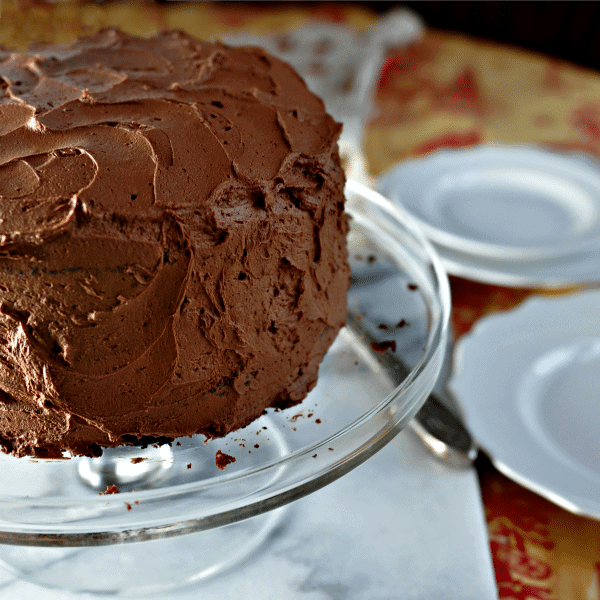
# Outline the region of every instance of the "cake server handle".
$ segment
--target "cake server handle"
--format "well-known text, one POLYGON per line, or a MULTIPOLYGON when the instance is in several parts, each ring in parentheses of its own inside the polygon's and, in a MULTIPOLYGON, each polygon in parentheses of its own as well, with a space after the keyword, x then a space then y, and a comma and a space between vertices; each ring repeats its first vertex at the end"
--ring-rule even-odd
MULTIPOLYGON (((436 457, 443 462, 456 468, 467 468, 471 467, 477 455, 478 450, 472 437, 458 416, 448 408, 448 404, 457 404, 450 398, 444 401, 446 395, 451 396, 451 391, 445 386, 442 390, 431 392, 421 409, 409 423, 410 428, 430 451, 436 457)), ((394 385, 400 385, 411 371, 399 355, 389 349, 375 358, 371 349, 371 343, 381 341, 360 321, 353 315, 349 313, 346 320, 346 325, 349 330, 374 359, 385 367, 391 378, 394 385)))
POLYGON ((428 398, 417 414, 409 423, 409 427, 415 432, 426 447, 439 459, 457 468, 464 468, 472 466, 478 452, 472 437, 462 422, 438 397, 438 392, 433 392, 428 398))

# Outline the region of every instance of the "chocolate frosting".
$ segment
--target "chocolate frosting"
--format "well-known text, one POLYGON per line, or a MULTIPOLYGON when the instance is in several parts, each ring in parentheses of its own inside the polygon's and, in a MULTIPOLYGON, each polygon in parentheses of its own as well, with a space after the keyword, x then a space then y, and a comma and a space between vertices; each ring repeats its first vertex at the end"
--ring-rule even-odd
POLYGON ((0 370, 0 445, 5 453, 46 457, 101 454, 101 447, 164 441, 186 435, 220 436, 249 423, 270 406, 284 406, 300 402, 316 382, 319 363, 344 322, 349 275, 346 246, 347 221, 343 208, 343 175, 336 146, 340 128, 291 67, 258 48, 237 48, 201 42, 181 32, 163 32, 147 41, 110 29, 70 46, 41 45, 23 54, 0 50, 0 370))

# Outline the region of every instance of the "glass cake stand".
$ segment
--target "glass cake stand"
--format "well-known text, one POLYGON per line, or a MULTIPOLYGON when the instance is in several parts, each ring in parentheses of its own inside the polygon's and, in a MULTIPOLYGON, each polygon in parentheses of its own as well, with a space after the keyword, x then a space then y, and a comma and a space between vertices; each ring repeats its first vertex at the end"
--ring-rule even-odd
POLYGON ((268 410, 259 420, 223 439, 205 441, 203 435, 180 439, 171 445, 136 448, 124 447, 105 451, 101 458, 72 458, 68 460, 37 460, 0 455, 0 559, 12 573, 39 585, 83 593, 100 593, 143 597, 206 578, 226 570, 257 550, 285 515, 285 505, 327 485, 368 459, 402 430, 423 404, 441 371, 447 342, 450 299, 447 279, 431 247, 412 222, 374 192, 350 181, 346 190, 351 229, 348 240, 352 274, 348 305, 354 319, 380 336, 381 345, 365 343, 360 332, 344 327, 322 362, 318 384, 301 405, 284 410, 268 410), (410 374, 400 382, 388 361, 379 361, 382 349, 395 345, 394 355, 410 367, 410 374), (223 453, 220 459, 236 458, 220 470, 217 465, 216 454, 223 453))

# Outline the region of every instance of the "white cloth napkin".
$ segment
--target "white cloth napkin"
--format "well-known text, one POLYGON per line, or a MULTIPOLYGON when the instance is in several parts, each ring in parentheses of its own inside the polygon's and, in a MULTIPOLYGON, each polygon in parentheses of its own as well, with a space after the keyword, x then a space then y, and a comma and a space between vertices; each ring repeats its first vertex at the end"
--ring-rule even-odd
MULTIPOLYGON (((453 470, 432 458, 410 431, 404 431, 386 447, 360 467, 322 489, 292 504, 284 518, 284 524, 258 552, 235 570, 186 588, 153 597, 157 600, 196 600, 201 597, 216 600, 490 600, 497 598, 487 532, 475 470, 453 470)), ((15 580, 8 574, 0 573, 0 599, 21 600, 77 600, 91 597, 40 588, 32 584, 15 580)), ((181 560, 193 560, 193 556, 182 556, 181 560)))

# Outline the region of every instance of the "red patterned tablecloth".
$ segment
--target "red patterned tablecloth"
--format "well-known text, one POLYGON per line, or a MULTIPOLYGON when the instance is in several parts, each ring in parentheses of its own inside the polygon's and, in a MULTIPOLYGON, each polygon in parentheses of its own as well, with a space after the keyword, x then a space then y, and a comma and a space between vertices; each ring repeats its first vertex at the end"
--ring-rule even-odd
MULTIPOLYGON (((600 75, 551 58, 456 35, 427 30, 423 39, 406 48, 389 51, 377 91, 376 111, 367 130, 365 146, 370 169, 376 176, 397 162, 445 147, 470 146, 486 142, 543 144, 558 148, 578 149, 600 155, 600 75)), ((600 523, 570 514, 506 478, 482 458, 478 466, 500 598, 523 600, 588 600, 600 598, 600 523)), ((0 17, 0 44, 21 49, 42 38, 65 44, 105 26, 117 26, 142 36, 164 26, 184 29, 199 37, 210 38, 236 30, 271 31, 317 20, 341 24, 366 33, 378 15, 363 7, 345 3, 291 6, 226 3, 72 2, 48 3, 30 0, 4 0, 0 17)), ((515 290, 451 278, 456 334, 464 335, 478 318, 490 312, 511 309, 537 290, 515 290)))

